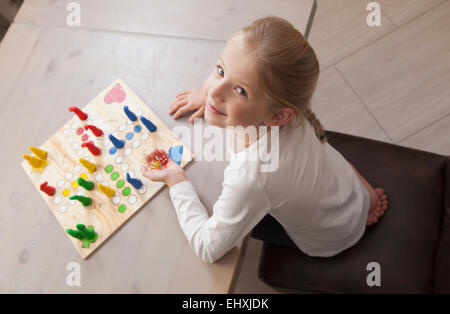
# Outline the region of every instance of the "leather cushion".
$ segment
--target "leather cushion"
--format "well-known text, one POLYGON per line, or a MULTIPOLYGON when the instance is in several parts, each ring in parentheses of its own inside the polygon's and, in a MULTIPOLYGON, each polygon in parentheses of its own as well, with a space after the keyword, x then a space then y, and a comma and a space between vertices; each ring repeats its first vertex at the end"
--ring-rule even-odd
MULTIPOLYGON (((363 237, 356 245, 335 256, 326 258, 307 256, 297 248, 276 244, 275 237, 266 238, 261 257, 259 271, 260 278, 269 284, 290 289, 317 292, 420 293, 429 293, 433 291, 434 269, 436 262, 436 255, 442 227, 445 181, 445 156, 408 148, 388 143, 335 132, 327 131, 330 145, 336 148, 348 161, 352 163, 373 187, 383 187, 389 199, 389 209, 376 225, 368 227, 363 237), (377 262, 381 268, 381 287, 369 287, 365 281, 370 272, 366 268, 369 262, 377 262)), ((448 269, 441 271, 448 275, 448 269)), ((443 259, 449 259, 447 254, 443 259)))

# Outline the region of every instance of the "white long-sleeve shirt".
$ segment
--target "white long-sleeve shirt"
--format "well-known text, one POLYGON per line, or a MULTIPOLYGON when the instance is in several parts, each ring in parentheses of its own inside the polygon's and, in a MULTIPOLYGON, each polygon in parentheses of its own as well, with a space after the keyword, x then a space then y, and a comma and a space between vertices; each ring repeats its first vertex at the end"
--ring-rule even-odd
POLYGON ((276 171, 266 172, 260 171, 264 162, 251 157, 255 153, 266 158, 269 150, 266 146, 267 142, 273 143, 271 134, 267 133, 246 149, 237 153, 230 151, 231 161, 225 169, 222 193, 214 205, 212 217, 200 201, 194 188, 190 181, 181 182, 171 187, 169 192, 181 227, 195 253, 205 262, 213 262, 219 259, 242 240, 268 212, 280 223, 296 245, 307 255, 325 257, 334 255, 354 245, 364 234, 370 203, 369 193, 347 160, 329 144, 321 144, 309 122, 297 128, 289 127, 279 130, 279 163, 276 171))

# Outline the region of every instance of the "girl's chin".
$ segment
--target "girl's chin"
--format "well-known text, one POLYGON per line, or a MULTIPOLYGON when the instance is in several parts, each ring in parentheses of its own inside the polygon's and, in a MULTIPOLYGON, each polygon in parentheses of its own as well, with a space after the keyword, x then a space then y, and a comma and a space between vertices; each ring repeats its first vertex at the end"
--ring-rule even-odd
POLYGON ((224 116, 221 116, 215 115, 207 111, 205 111, 204 119, 211 125, 217 126, 220 127, 226 127, 225 121, 224 120, 224 116))

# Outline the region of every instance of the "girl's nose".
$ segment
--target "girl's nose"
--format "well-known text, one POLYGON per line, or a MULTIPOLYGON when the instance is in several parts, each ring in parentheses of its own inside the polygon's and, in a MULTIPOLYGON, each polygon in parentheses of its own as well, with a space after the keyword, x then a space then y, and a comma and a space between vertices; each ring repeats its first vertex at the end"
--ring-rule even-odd
POLYGON ((217 84, 211 88, 210 93, 211 98, 213 98, 215 102, 222 103, 223 103, 225 99, 224 94, 224 84, 219 83, 217 84))

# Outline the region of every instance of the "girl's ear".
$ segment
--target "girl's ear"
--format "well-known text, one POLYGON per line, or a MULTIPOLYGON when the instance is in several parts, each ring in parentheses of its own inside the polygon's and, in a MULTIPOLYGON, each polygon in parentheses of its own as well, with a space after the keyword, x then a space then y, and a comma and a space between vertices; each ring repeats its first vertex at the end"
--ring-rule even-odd
POLYGON ((281 126, 289 122, 295 115, 295 110, 292 108, 283 108, 279 109, 276 109, 275 113, 272 116, 270 120, 265 123, 268 126, 281 126))

